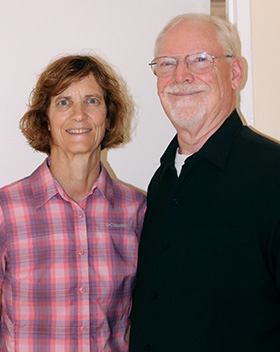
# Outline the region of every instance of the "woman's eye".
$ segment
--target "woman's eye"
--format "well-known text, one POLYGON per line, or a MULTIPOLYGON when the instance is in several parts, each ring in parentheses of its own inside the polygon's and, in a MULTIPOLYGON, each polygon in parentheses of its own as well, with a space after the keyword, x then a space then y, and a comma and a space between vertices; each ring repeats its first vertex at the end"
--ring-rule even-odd
POLYGON ((92 97, 88 99, 88 103, 90 104, 94 104, 98 103, 98 99, 92 97))
POLYGON ((58 103, 59 106, 67 106, 68 104, 68 100, 64 99, 62 101, 61 99, 58 103))

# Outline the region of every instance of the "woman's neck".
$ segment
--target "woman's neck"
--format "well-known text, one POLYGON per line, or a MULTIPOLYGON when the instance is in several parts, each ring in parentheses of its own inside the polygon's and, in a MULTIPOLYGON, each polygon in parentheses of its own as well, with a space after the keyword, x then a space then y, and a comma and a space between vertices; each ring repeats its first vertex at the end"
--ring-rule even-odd
POLYGON ((54 153, 51 154, 51 162, 50 169, 53 175, 60 184, 67 195, 77 203, 79 204, 83 198, 87 195, 92 188, 95 181, 98 177, 100 172, 100 152, 92 155, 85 155, 65 156, 61 157, 61 155, 54 153))

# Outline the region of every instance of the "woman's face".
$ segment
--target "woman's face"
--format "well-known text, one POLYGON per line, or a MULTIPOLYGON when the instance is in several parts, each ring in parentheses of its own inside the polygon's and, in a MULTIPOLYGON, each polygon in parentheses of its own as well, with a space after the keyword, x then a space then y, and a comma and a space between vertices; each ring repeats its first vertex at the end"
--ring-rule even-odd
POLYGON ((49 128, 51 135, 51 139, 50 143, 51 149, 51 155, 55 155, 55 153, 65 153, 70 156, 80 154, 100 153, 101 149, 101 143, 105 135, 106 117, 107 110, 103 94, 103 92, 92 73, 86 77, 72 84, 60 94, 52 97, 48 110, 49 124, 49 128))

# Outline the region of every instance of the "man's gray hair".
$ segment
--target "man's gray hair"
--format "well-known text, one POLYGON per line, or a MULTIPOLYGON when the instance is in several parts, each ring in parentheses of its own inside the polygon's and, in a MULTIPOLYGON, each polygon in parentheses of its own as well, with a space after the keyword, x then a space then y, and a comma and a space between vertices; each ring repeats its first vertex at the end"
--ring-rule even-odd
POLYGON ((238 32, 235 26, 228 21, 221 18, 221 17, 202 14, 189 13, 179 15, 170 20, 170 21, 161 31, 156 38, 155 47, 154 53, 156 58, 159 47, 161 41, 164 36, 167 32, 173 28, 178 24, 187 21, 200 21, 204 22, 209 23, 214 27, 224 49, 224 55, 241 56, 241 44, 238 32))

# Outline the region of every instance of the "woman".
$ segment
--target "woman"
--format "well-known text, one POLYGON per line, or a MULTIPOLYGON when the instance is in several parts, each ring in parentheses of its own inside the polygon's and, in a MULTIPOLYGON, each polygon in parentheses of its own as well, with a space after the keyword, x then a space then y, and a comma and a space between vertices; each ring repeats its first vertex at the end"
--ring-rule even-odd
POLYGON ((0 252, 1 256, 0 285, 2 292, 2 307, 0 331, 0 351, 128 351, 127 334, 137 260, 137 251, 145 207, 145 195, 111 179, 100 160, 102 148, 112 148, 128 140, 133 107, 124 83, 106 63, 95 57, 79 55, 62 57, 49 65, 40 76, 32 96, 29 109, 20 122, 21 129, 32 148, 50 155, 29 177, 0 189, 0 252))

